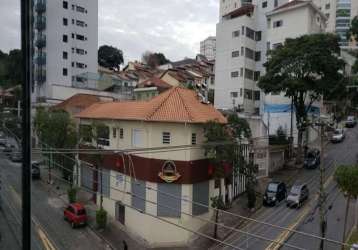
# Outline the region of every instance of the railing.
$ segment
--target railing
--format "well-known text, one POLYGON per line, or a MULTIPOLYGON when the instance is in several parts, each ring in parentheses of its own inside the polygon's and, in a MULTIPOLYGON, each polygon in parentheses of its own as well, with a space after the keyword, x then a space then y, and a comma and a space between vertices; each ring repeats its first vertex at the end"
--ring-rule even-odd
POLYGON ((45 65, 46 63, 46 54, 39 54, 35 59, 35 63, 38 65, 45 65))
POLYGON ((46 1, 44 0, 37 0, 36 4, 35 5, 35 11, 38 13, 42 13, 46 11, 46 1))
POLYGON ((36 42, 35 43, 36 47, 39 48, 44 48, 46 45, 46 36, 44 35, 39 35, 37 38, 36 42))
POLYGON ((46 18, 43 16, 38 16, 35 22, 35 28, 40 31, 45 29, 46 27, 46 18))

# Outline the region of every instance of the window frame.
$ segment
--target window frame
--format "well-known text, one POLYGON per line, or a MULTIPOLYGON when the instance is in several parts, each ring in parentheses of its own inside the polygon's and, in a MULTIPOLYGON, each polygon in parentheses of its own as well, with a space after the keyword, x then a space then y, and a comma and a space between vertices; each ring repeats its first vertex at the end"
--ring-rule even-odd
POLYGON ((172 139, 171 136, 171 132, 167 132, 166 131, 162 132, 162 144, 169 145, 167 144, 171 144, 172 139))

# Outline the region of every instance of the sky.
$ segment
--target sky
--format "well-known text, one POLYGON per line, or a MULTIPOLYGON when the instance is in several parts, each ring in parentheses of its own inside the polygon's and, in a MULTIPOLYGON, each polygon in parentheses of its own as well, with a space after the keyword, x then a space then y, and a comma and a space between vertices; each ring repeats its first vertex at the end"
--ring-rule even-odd
MULTIPOLYGON (((219 0, 132 0, 128 1, 120 0, 99 0, 99 46, 105 44, 114 46, 122 50, 124 54, 125 61, 132 60, 140 60, 144 51, 162 52, 171 60, 179 60, 185 57, 194 57, 199 51, 199 43, 207 37, 215 34, 216 24, 218 20, 219 12, 219 0)), ((0 17, 0 32, 1 36, 0 43, 0 50, 7 52, 12 49, 20 47, 20 8, 18 0, 1 0, 0 17)))

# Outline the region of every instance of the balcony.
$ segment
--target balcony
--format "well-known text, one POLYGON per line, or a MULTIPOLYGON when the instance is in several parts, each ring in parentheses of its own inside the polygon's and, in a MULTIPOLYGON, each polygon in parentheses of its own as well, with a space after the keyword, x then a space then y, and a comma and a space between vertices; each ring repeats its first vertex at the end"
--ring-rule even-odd
POLYGON ((35 5, 35 11, 40 14, 40 13, 44 13, 46 10, 46 1, 42 0, 38 0, 35 5))
POLYGON ((46 71, 44 70, 37 70, 34 77, 37 82, 38 83, 42 83, 46 82, 46 71))
POLYGON ((35 22, 35 28, 39 31, 41 31, 45 29, 46 27, 46 18, 43 16, 38 16, 35 22))
POLYGON ((39 35, 36 40, 35 43, 36 47, 40 49, 45 47, 46 45, 46 36, 44 35, 39 35))
POLYGON ((41 66, 46 64, 46 54, 40 54, 35 58, 35 62, 36 64, 41 66))

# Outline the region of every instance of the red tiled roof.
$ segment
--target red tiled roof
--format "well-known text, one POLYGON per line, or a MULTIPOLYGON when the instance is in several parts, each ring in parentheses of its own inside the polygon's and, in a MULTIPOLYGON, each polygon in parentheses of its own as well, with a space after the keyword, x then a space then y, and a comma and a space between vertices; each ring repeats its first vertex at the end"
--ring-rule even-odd
POLYGON ((156 87, 166 89, 168 89, 172 87, 171 85, 161 79, 160 79, 156 77, 153 77, 143 81, 136 86, 139 88, 152 87, 156 87))
POLYGON ((100 102, 101 100, 98 96, 87 94, 75 94, 75 95, 52 107, 52 109, 61 109, 68 110, 73 108, 77 108, 84 109, 90 106, 95 103, 100 102))
POLYGON ((132 120, 163 122, 188 123, 205 123, 211 120, 216 120, 221 123, 226 123, 227 121, 225 117, 211 105, 204 104, 200 102, 195 91, 179 87, 175 87, 147 101, 117 102, 106 102, 94 104, 80 113, 75 117, 85 119, 99 119, 132 120))
POLYGON ((292 1, 287 3, 280 6, 279 6, 272 11, 280 10, 282 9, 291 7, 297 5, 305 3, 307 3, 307 1, 299 0, 294 0, 292 1))

